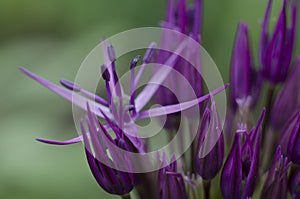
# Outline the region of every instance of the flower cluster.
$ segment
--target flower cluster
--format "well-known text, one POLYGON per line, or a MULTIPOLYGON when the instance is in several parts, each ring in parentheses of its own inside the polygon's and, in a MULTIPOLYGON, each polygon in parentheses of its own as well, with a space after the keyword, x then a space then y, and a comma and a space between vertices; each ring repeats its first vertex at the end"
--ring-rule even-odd
MULTIPOLYGON (((38 141, 50 144, 65 145, 81 142, 84 144, 87 160, 92 173, 99 185, 108 193, 118 195, 124 198, 130 198, 134 188, 139 198, 160 199, 214 198, 237 199, 259 198, 264 199, 274 198, 283 199, 289 197, 300 198, 299 186, 300 182, 300 100, 299 96, 300 84, 300 54, 295 60, 293 55, 296 35, 298 4, 297 0, 282 0, 282 6, 273 32, 269 32, 270 15, 273 0, 269 0, 261 26, 261 35, 258 53, 259 64, 255 63, 250 41, 250 32, 246 23, 242 22, 238 24, 232 53, 230 71, 230 84, 227 115, 224 122, 220 118, 214 96, 228 88, 227 84, 205 95, 204 83, 201 75, 201 57, 198 49, 188 49, 181 45, 185 41, 167 32, 163 32, 161 46, 163 50, 165 46, 176 46, 178 51, 188 54, 188 58, 197 64, 196 68, 176 53, 156 49, 156 43, 150 43, 143 57, 137 56, 129 63, 130 77, 130 92, 127 98, 116 71, 116 54, 112 45, 107 45, 104 52, 109 62, 100 66, 99 75, 105 83, 106 96, 96 95, 67 80, 60 80, 62 87, 48 81, 23 68, 19 69, 34 80, 86 111, 86 117, 81 119, 80 123, 82 135, 66 141, 49 140, 38 138, 38 141), (180 157, 176 157, 175 152, 169 159, 165 153, 157 154, 157 162, 162 165, 159 170, 146 173, 137 173, 133 170, 136 163, 129 154, 146 154, 150 142, 139 137, 137 122, 143 119, 162 116, 168 116, 163 128, 172 137, 180 122, 177 115, 194 107, 199 107, 202 117, 192 118, 197 121, 195 139, 186 153, 180 157), (192 99, 191 95, 182 86, 182 82, 163 68, 156 67, 151 79, 159 80, 157 85, 146 84, 140 92, 137 91, 139 80, 145 68, 151 62, 164 64, 182 74, 193 88, 196 99, 192 99), (162 106, 145 110, 146 105, 151 103, 152 98, 162 106), (162 82, 170 88, 177 91, 176 96, 167 89, 158 85, 162 82), (177 100, 177 95, 182 95, 183 103, 177 100), (268 91, 266 97, 262 98, 264 89, 268 91), (256 111, 260 112, 260 116, 255 119, 256 111), (138 63, 142 64, 136 75, 138 63), (263 98, 266 102, 258 103, 263 98), (260 106, 264 103, 265 108, 260 106)), ((185 0, 168 0, 166 20, 160 23, 163 28, 174 30, 189 36, 197 42, 201 41, 200 32, 203 1, 195 0, 189 6, 185 0)), ((148 164, 153 160, 149 160, 138 164, 148 164)), ((183 117, 191 118, 183 114, 183 117)))

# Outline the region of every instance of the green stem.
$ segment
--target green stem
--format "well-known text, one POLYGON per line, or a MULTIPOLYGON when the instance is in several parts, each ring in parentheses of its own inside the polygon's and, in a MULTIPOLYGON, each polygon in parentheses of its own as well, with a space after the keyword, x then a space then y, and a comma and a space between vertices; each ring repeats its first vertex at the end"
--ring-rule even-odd
POLYGON ((210 199, 210 191, 211 181, 209 180, 207 181, 203 181, 204 198, 206 199, 210 199))
POLYGON ((263 144, 265 139, 267 127, 269 123, 270 117, 270 112, 272 107, 274 94, 275 88, 273 85, 270 85, 268 89, 268 92, 265 107, 266 105, 266 110, 265 117, 262 128, 262 142, 263 144))
MULTIPOLYGON (((199 134, 198 136, 198 130, 197 133, 193 141, 192 140, 191 149, 191 171, 192 175, 193 173, 196 174, 196 162, 197 148, 198 138, 199 134)), ((188 130, 192 131, 194 130, 192 126, 192 124, 190 124, 189 127, 190 129, 188 130)))
POLYGON ((124 199, 131 199, 130 194, 124 194, 126 195, 122 195, 121 198, 124 199))

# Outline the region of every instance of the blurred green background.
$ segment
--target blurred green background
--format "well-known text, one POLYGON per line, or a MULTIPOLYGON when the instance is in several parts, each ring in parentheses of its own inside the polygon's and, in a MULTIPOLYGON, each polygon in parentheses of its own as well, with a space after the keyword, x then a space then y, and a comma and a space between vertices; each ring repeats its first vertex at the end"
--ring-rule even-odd
MULTIPOLYGON (((0 144, 0 198, 10 199, 17 198, 117 198, 107 194, 98 187, 89 170, 81 144, 70 146, 50 146, 36 142, 35 137, 42 137, 52 139, 66 139, 77 135, 72 121, 71 105, 67 102, 19 72, 18 67, 22 66, 56 83, 62 77, 73 80, 81 63, 90 50, 99 43, 101 39, 131 28, 149 26, 158 26, 159 21, 163 19, 166 5, 166 0, 142 0, 97 0, 83 1, 61 0, 44 1, 38 0, 0 0, 0 88, 1 92, 0 103, 0 131, 1 135, 0 144)), ((211 55, 219 67, 224 77, 225 82, 228 82, 228 70, 232 45, 237 24, 240 19, 249 24, 253 50, 257 49, 260 24, 268 0, 206 0, 204 4, 204 23, 202 31, 202 37, 203 45, 211 55)), ((274 11, 271 16, 276 16, 281 4, 281 0, 275 0, 274 11)), ((299 40, 298 40, 296 52, 299 52, 299 40)), ((276 22, 274 17, 272 23, 276 22)))

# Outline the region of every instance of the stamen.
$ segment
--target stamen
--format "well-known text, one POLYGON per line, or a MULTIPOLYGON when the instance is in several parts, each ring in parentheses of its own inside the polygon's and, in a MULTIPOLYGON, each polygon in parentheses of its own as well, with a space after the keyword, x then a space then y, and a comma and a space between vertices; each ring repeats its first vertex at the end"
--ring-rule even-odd
POLYGON ((101 66, 101 70, 102 78, 106 81, 110 81, 110 74, 105 64, 102 64, 101 66))
POLYGON ((135 79, 135 88, 137 88, 139 81, 141 77, 146 66, 146 64, 150 63, 151 60, 153 56, 155 48, 156 48, 156 43, 154 42, 152 42, 149 46, 143 58, 143 64, 141 66, 135 79))
POLYGON ((136 67, 139 60, 141 56, 139 55, 137 56, 132 60, 130 64, 130 68, 131 70, 135 68, 136 67))
POLYGON ((112 45, 111 45, 107 47, 108 52, 108 56, 111 62, 114 62, 116 60, 116 56, 115 51, 112 45))
POLYGON ((61 79, 60 81, 61 85, 70 90, 73 90, 75 92, 80 92, 81 89, 79 85, 75 83, 68 80, 61 79))
POLYGON ((156 43, 152 42, 149 46, 148 49, 147 49, 145 54, 143 58, 143 62, 146 63, 146 64, 151 62, 151 59, 153 56, 155 48, 154 50, 155 46, 156 48, 156 43))
POLYGON ((111 99, 112 101, 112 96, 109 84, 110 78, 110 74, 105 64, 102 64, 101 67, 101 71, 100 71, 102 75, 102 77, 106 82, 106 91, 109 104, 113 103, 112 102, 111 99))
POLYGON ((107 107, 109 106, 106 100, 97 95, 94 94, 88 91, 83 89, 77 84, 68 80, 62 79, 61 78, 60 83, 61 85, 70 90, 73 90, 75 92, 79 92, 85 96, 91 99, 93 99, 97 102, 107 107))
POLYGON ((112 80, 111 88, 113 92, 111 92, 119 97, 123 96, 122 95, 121 88, 118 77, 116 72, 115 65, 116 56, 115 51, 112 45, 111 45, 107 47, 108 56, 111 62, 112 62, 111 65, 112 80))
POLYGON ((131 61, 130 66, 130 70, 131 74, 130 79, 130 103, 133 107, 132 108, 132 116, 135 116, 136 114, 135 105, 134 107, 135 101, 134 103, 135 97, 135 93, 136 87, 134 79, 135 81, 135 73, 134 69, 137 65, 138 62, 140 58, 139 54, 138 56, 137 56, 131 61))

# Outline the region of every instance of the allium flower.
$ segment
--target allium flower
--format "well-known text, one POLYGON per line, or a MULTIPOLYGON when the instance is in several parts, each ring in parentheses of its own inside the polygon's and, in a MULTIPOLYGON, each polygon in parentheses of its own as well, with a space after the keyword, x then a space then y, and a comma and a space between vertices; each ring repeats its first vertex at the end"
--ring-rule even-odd
POLYGON ((260 198, 263 199, 269 198, 280 199, 286 199, 287 195, 287 173, 288 169, 291 164, 288 160, 288 158, 283 156, 281 153, 281 147, 279 146, 278 145, 277 150, 275 156, 272 163, 271 167, 268 172, 266 180, 262 190, 260 198))
POLYGON ((300 78, 300 56, 298 56, 294 68, 291 72, 289 76, 284 83, 273 104, 270 116, 270 124, 273 129, 280 132, 290 116, 296 109, 299 104, 299 100, 300 84, 299 80, 300 78))
POLYGON ((288 183, 289 192, 290 192, 292 197, 295 199, 299 199, 300 197, 300 192, 299 188, 300 180, 300 168, 298 167, 292 168, 294 167, 292 167, 289 178, 288 183))
POLYGON ((224 151, 224 141, 222 132, 222 128, 221 124, 216 107, 215 101, 212 100, 211 108, 206 107, 203 115, 199 130, 199 137, 196 155, 196 169, 198 173, 203 179, 208 180, 212 180, 217 174, 221 168, 223 163, 224 151))
POLYGON ((300 108, 299 106, 298 111, 296 114, 295 122, 291 124, 290 128, 288 129, 291 129, 288 146, 287 151, 288 156, 291 161, 295 164, 296 164, 300 165, 300 128, 300 108))
MULTIPOLYGON (((187 199, 187 194, 182 174, 178 172, 177 166, 177 162, 175 158, 175 156, 172 156, 171 164, 159 170, 158 177, 158 199, 187 199)), ((167 161, 164 158, 163 161, 167 161)), ((164 162, 163 165, 167 165, 164 162)))
POLYGON ((274 30, 273 34, 269 36, 268 29, 272 4, 273 0, 269 0, 264 19, 262 25, 260 47, 259 51, 260 55, 260 60, 262 67, 262 74, 266 80, 273 84, 276 84, 285 80, 288 73, 293 53, 294 43, 295 43, 297 11, 298 11, 297 5, 297 1, 293 1, 283 0, 283 5, 274 30), (291 22, 290 27, 287 21, 290 20, 291 22), (287 16, 289 12, 291 16, 287 16), (287 8, 289 10, 287 13, 287 8))
MULTIPOLYGON (((47 88, 58 94, 82 109, 86 110, 86 103, 94 104, 95 109, 91 110, 94 114, 104 119, 104 114, 118 125, 124 132, 130 134, 128 135, 137 135, 137 128, 135 121, 151 117, 155 117, 174 113, 188 109, 210 98, 210 96, 214 95, 224 90, 229 85, 225 85, 204 96, 188 101, 182 103, 159 107, 143 111, 142 110, 158 89, 159 85, 147 84, 143 90, 135 98, 135 91, 138 84, 138 81, 141 74, 139 72, 136 80, 134 77, 134 73, 136 58, 131 62, 131 93, 129 101, 123 93, 122 85, 119 83, 117 74, 115 68, 115 63, 116 57, 112 46, 107 46, 107 54, 110 62, 110 66, 102 65, 102 76, 106 83, 106 90, 108 101, 107 101, 99 96, 92 94, 69 81, 61 81, 62 85, 68 89, 65 89, 54 84, 38 76, 23 68, 20 68, 21 71, 47 88), (95 103, 91 101, 95 99, 95 103), (80 92, 83 95, 79 95, 80 92)), ((158 84, 164 80, 170 71, 163 68, 153 75, 150 82, 155 82, 158 84)), ((76 143, 82 141, 82 136, 81 136, 65 141, 61 141, 38 139, 39 141, 51 144, 58 144, 60 145, 76 143)), ((178 48, 176 53, 169 57, 165 64, 169 66, 173 66, 177 58, 177 54, 183 50, 184 46, 184 41, 178 48)), ((104 127, 108 130, 110 127, 106 125, 104 127)), ((141 73, 145 67, 141 67, 141 73)), ((130 136, 133 140, 135 136, 130 136)), ((148 56, 149 52, 144 55, 148 56)), ((146 60, 144 56, 144 62, 146 60)))
POLYGON ((249 133, 247 133, 245 128, 241 127, 238 130, 235 136, 235 139, 230 153, 225 163, 221 176, 221 190, 222 194, 225 199, 245 199, 252 196, 258 178, 259 160, 260 139, 261 135, 261 125, 265 114, 265 110, 263 110, 261 115, 255 128, 251 129, 249 133), (243 183, 244 180, 244 187, 242 187, 243 183), (241 144, 242 140, 244 142, 241 144))

